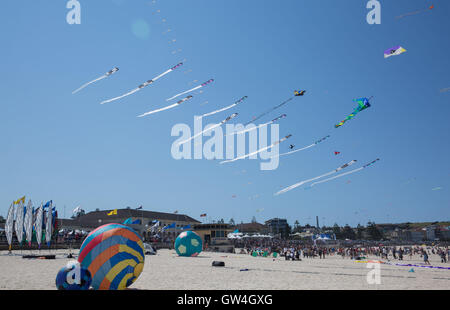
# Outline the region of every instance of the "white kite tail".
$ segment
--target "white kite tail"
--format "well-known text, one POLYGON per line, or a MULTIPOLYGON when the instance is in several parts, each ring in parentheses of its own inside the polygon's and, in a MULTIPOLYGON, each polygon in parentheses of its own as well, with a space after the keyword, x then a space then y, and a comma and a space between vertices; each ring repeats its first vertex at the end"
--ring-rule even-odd
POLYGON ((156 113, 166 110, 170 109, 180 104, 176 103, 174 104, 173 104, 169 106, 155 110, 147 112, 138 116, 138 117, 142 117, 156 113))
POLYGON ((232 135, 237 134, 235 135, 246 133, 263 127, 269 125, 273 123, 275 121, 272 121, 262 124, 259 125, 248 129, 243 130, 238 132, 234 132, 227 135, 232 135))
POLYGON ((203 87, 204 86, 200 85, 184 92, 178 94, 170 98, 166 99, 166 101, 169 101, 176 98, 180 96, 188 93, 194 91, 203 87))
POLYGON ((205 117, 213 115, 227 110, 237 105, 236 103, 234 104, 233 104, 229 106, 223 108, 212 112, 201 115, 200 117, 205 117))
POLYGON ((138 91, 142 88, 137 87, 139 88, 136 88, 125 94, 108 100, 103 101, 99 104, 103 104, 118 100, 125 97, 137 92, 138 91))
POLYGON ((365 168, 361 167, 359 168, 358 168, 348 172, 335 176, 321 181, 312 183, 311 186, 311 187, 317 184, 318 184, 330 181, 337 178, 357 172, 365 168))
POLYGON ((5 227, 5 231, 7 239, 8 245, 11 246, 12 244, 13 230, 14 230, 13 226, 14 220, 14 203, 12 203, 9 209, 8 214, 6 220, 5 227))
POLYGON ((106 74, 96 79, 84 84, 80 87, 71 93, 74 94, 91 84, 98 81, 103 79, 109 76, 106 74))
POLYGON ((231 160, 228 160, 220 162, 220 164, 222 164, 232 162, 252 156, 264 151, 271 148, 280 143, 288 139, 291 135, 290 135, 266 147, 260 149, 254 152, 241 156, 231 160))
POLYGON ((302 151, 315 146, 317 144, 313 144, 308 146, 307 146, 300 149, 299 149, 292 151, 276 155, 272 156, 271 158, 283 156, 298 152, 302 151))
POLYGON ((152 81, 155 81, 166 75, 172 71, 174 70, 170 69, 165 72, 152 79, 152 81))
POLYGON ((216 124, 198 133, 183 141, 178 143, 178 145, 180 145, 190 141, 201 135, 222 125, 223 124, 222 122, 217 124, 216 124))
POLYGON ((226 123, 237 116, 238 114, 239 113, 234 113, 228 117, 224 120, 219 123, 214 125, 191 137, 190 138, 178 143, 177 145, 179 146, 180 145, 190 141, 195 138, 203 134, 204 133, 214 129, 226 123))
POLYGON ((316 180, 320 178, 325 177, 334 173, 336 173, 336 169, 334 170, 319 176, 306 180, 300 182, 292 185, 281 190, 276 193, 275 195, 279 195, 285 193, 298 187, 309 182, 316 180))

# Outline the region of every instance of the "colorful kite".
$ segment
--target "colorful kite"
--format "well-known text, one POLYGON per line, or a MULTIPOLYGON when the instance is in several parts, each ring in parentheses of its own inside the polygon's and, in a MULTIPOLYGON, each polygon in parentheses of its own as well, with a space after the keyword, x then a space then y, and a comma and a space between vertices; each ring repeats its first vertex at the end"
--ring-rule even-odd
POLYGON ((300 92, 296 91, 294 92, 294 96, 286 100, 280 104, 263 113, 258 116, 253 118, 252 121, 250 121, 243 125, 245 125, 245 126, 259 119, 265 115, 281 107, 292 100, 296 96, 303 96, 303 95, 306 91, 305 92, 304 90, 300 92))
POLYGON ((340 154, 340 152, 336 152, 335 150, 334 155, 336 155, 340 154))
POLYGON ((206 82, 198 86, 184 92, 178 94, 170 98, 166 99, 166 101, 169 101, 175 98, 185 94, 196 90, 208 85, 209 84, 215 80, 213 79, 211 79, 206 82))
POLYGON ((210 127, 183 141, 178 143, 177 145, 180 145, 190 141, 195 138, 199 136, 204 134, 204 133, 209 131, 222 125, 234 118, 238 115, 238 113, 234 113, 221 122, 210 127))
POLYGON ((95 82, 103 79, 108 77, 113 74, 119 70, 120 69, 116 67, 114 68, 102 76, 87 83, 83 85, 79 88, 76 90, 71 93, 74 94, 82 89, 95 82))
POLYGON ((269 122, 262 124, 261 125, 246 129, 238 132, 234 132, 230 134, 226 134, 228 135, 232 135, 237 134, 235 135, 241 134, 261 128, 269 125, 287 116, 288 115, 284 114, 276 118, 269 122))
POLYGON ((327 179, 317 182, 311 184, 311 187, 317 184, 318 184, 330 181, 334 179, 339 178, 343 176, 351 174, 362 170, 366 168, 374 163, 380 159, 377 159, 365 165, 364 166, 353 170, 327 179))
POLYGON ((292 136, 291 133, 280 140, 276 142, 271 145, 260 149, 256 151, 246 155, 241 156, 231 160, 228 160, 220 162, 220 164, 222 164, 232 162, 252 156, 257 154, 261 152, 271 148, 280 143, 283 142, 292 136))
POLYGON ((207 113, 199 117, 204 117, 213 115, 220 112, 225 111, 237 105, 242 102, 247 98, 249 97, 245 96, 244 96, 233 104, 229 106, 223 108, 209 113, 207 113))
POLYGON ((161 111, 167 110, 175 107, 186 101, 187 101, 194 97, 190 95, 188 95, 188 96, 169 106, 159 109, 144 113, 136 117, 143 117, 152 114, 157 113, 161 111))
POLYGON ((389 49, 384 52, 384 58, 387 58, 392 56, 396 56, 401 54, 405 52, 407 50, 400 46, 396 46, 394 47, 389 49))
MULTIPOLYGON (((307 146, 300 149, 299 149, 292 151, 280 154, 272 156, 271 158, 278 157, 291 154, 294 153, 302 151, 315 146, 326 139, 330 137, 328 134, 327 136, 317 141, 312 144, 307 146)), ((294 146, 295 145, 290 145, 291 150, 294 146)))
POLYGON ((298 90, 294 91, 294 95, 297 96, 303 96, 304 95, 306 91, 305 90, 297 91, 298 90))
POLYGON ((101 102, 101 104, 107 103, 118 100, 125 97, 137 92, 143 88, 153 83, 157 80, 171 72, 181 66, 184 63, 180 63, 165 72, 154 78, 145 82, 134 89, 125 94, 108 100, 101 102))
POLYGON ((345 119, 335 126, 335 128, 337 128, 341 126, 348 120, 352 119, 358 113, 370 107, 371 106, 369 102, 370 99, 365 98, 361 98, 359 99, 353 101, 355 101, 359 104, 358 105, 355 109, 352 114, 351 114, 345 119))
POLYGON ((348 163, 341 166, 334 170, 322 175, 306 180, 300 182, 283 189, 274 194, 276 195, 275 196, 285 193, 300 186, 304 184, 318 179, 335 173, 355 163, 356 161, 357 160, 353 160, 348 163))

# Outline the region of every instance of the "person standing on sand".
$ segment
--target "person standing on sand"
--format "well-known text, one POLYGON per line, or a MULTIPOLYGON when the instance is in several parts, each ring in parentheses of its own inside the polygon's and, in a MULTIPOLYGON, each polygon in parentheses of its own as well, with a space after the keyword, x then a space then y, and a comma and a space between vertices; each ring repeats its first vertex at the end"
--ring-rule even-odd
POLYGON ((426 264, 431 265, 428 259, 428 255, 426 251, 423 251, 423 256, 425 265, 426 264))

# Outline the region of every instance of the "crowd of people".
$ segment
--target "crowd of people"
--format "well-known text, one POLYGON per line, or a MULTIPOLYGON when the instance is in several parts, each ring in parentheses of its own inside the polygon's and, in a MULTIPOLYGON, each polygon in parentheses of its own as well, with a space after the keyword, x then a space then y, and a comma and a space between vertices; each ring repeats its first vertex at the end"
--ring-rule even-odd
POLYGON ((274 256, 279 255, 283 257, 287 260, 293 260, 312 259, 316 258, 323 259, 331 255, 338 255, 344 258, 359 260, 368 258, 369 256, 387 260, 397 260, 401 261, 405 259, 410 260, 418 256, 423 259, 424 263, 430 265, 429 258, 432 255, 438 256, 442 264, 450 261, 450 247, 435 245, 426 247, 422 246, 385 246, 381 245, 373 246, 351 245, 345 246, 341 246, 336 243, 327 244, 325 243, 305 242, 296 240, 288 240, 266 239, 260 240, 254 239, 252 240, 239 240, 234 243, 235 247, 242 249, 235 252, 238 253, 259 256, 274 256))

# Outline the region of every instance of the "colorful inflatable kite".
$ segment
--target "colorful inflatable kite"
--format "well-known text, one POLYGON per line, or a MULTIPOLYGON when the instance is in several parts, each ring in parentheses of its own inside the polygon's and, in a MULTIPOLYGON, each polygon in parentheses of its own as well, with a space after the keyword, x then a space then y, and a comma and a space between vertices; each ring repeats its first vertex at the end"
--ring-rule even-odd
POLYGON ((92 287, 97 290, 111 290, 124 289, 134 283, 141 273, 144 266, 145 254, 143 243, 141 237, 131 228, 121 224, 107 224, 97 228, 88 235, 81 246, 78 259, 82 267, 88 269, 92 276, 92 287))
POLYGON ((369 102, 370 99, 365 98, 361 98, 359 99, 353 101, 355 101, 359 104, 358 105, 355 109, 352 114, 351 114, 345 119, 335 126, 335 128, 337 128, 341 126, 348 120, 352 119, 358 113, 370 107, 371 106, 369 102))

